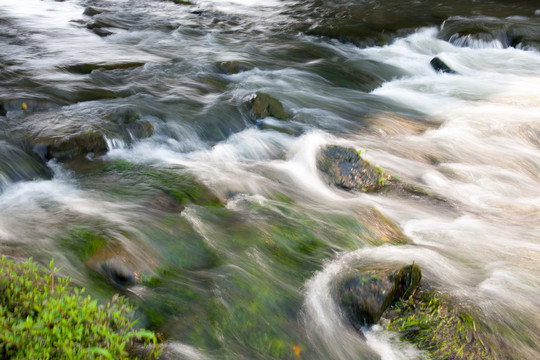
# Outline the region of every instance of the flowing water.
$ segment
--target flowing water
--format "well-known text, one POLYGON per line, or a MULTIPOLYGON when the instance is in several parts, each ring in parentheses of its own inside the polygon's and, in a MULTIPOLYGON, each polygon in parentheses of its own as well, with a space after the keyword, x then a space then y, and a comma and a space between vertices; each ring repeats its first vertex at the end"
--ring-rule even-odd
POLYGON ((433 1, 304 1, 201 0, 190 6, 155 0, 1 0, 0 15, 0 252, 15 259, 31 257, 45 264, 53 257, 61 273, 103 300, 120 291, 138 305, 142 324, 163 334, 175 359, 414 359, 426 356, 376 325, 361 338, 344 319, 334 299, 333 280, 352 265, 373 263, 420 264, 424 282, 453 299, 484 322, 507 351, 500 358, 539 359, 540 351, 540 4, 530 1, 454 1, 446 5, 433 1), (346 192, 325 183, 316 167, 318 150, 330 144, 356 148, 366 160, 435 195, 431 197, 386 193, 346 192), (97 129, 105 131, 108 151, 85 154, 70 160, 57 160, 43 153, 47 142, 97 129), (281 101, 291 120, 255 119, 246 104, 258 91, 281 101), (142 280, 128 286, 118 286, 97 263, 113 259, 134 270, 142 280), (152 125, 154 132, 148 137, 123 136, 109 126, 133 118, 152 125), (179 205, 170 195, 187 188, 204 193, 203 185, 211 191, 179 205), (436 55, 458 74, 437 73, 429 64, 436 55), (393 239, 410 238, 409 245, 392 245, 393 239))

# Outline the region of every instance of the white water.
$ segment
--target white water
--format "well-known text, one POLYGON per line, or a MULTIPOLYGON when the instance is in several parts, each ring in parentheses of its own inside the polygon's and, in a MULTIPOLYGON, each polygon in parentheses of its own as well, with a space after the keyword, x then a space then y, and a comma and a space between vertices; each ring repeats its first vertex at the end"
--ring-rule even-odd
MULTIPOLYGON (((436 29, 426 29, 389 46, 362 50, 345 45, 333 44, 353 58, 365 56, 403 68, 411 75, 384 84, 372 93, 426 113, 431 121, 440 125, 421 134, 384 135, 349 132, 347 139, 339 139, 317 130, 295 139, 285 135, 248 129, 209 150, 182 155, 162 148, 154 148, 151 139, 130 150, 113 152, 108 155, 183 165, 192 169, 215 188, 265 195, 282 188, 318 206, 339 209, 353 201, 374 203, 378 209, 399 225, 418 247, 409 249, 382 248, 374 250, 381 259, 419 263, 424 272, 424 278, 465 303, 480 305, 488 318, 525 317, 531 321, 524 327, 535 333, 540 319, 540 281, 537 276, 540 260, 540 53, 510 49, 479 49, 457 48, 435 38, 436 29), (317 175, 315 156, 319 148, 328 143, 340 143, 368 150, 366 158, 402 177, 448 199, 451 209, 433 211, 432 206, 411 200, 361 195, 351 196, 326 186, 317 175), (429 65, 429 59, 437 55, 461 74, 457 75, 437 74, 429 65), (262 174, 272 168, 275 180, 268 179, 262 174), (429 154, 441 162, 436 166, 429 162, 429 154)), ((308 314, 307 331, 314 336, 314 342, 323 341, 335 356, 344 359, 355 358, 363 345, 350 330, 341 325, 327 285, 333 274, 343 270, 336 264, 329 264, 322 274, 316 276, 307 283, 306 305, 308 314)), ((384 359, 405 359, 419 356, 385 341, 375 331, 369 333, 367 344, 384 359)), ((270 86, 257 71, 243 75, 248 88, 256 75, 258 84, 270 86)), ((294 74, 273 73, 280 81, 272 89, 284 82, 294 80, 294 74)), ((309 96, 318 97, 317 89, 312 89, 309 96)), ((337 95, 327 102, 341 101, 337 95)))

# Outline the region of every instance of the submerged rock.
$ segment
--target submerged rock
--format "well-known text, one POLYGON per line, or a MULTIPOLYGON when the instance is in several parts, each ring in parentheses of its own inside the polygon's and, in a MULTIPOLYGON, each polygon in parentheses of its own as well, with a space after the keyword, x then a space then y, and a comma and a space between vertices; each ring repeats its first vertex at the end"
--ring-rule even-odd
POLYGON ((236 74, 253 69, 253 66, 249 65, 249 64, 233 60, 229 61, 225 61, 221 62, 216 65, 219 72, 223 74, 229 74, 227 75, 236 74))
POLYGON ((317 167, 322 173, 327 182, 334 185, 347 190, 355 190, 367 192, 371 192, 381 190, 387 183, 387 176, 380 167, 375 167, 370 163, 361 158, 357 151, 351 148, 346 148, 338 146, 328 146, 321 151, 317 158, 317 167))
POLYGON ((20 147, 10 144, 5 141, 0 140, 0 186, 2 181, 3 180, 9 182, 24 181, 38 179, 50 179, 53 175, 52 171, 37 155, 32 154, 30 150, 27 151, 20 147))
POLYGON ((188 0, 168 0, 176 4, 181 5, 197 5, 193 2, 188 0))
POLYGON ((103 13, 103 11, 99 9, 93 8, 95 7, 86 7, 83 13, 83 15, 85 15, 91 17, 103 13))
POLYGON ((48 159, 55 158, 59 160, 72 159, 78 156, 90 153, 98 154, 107 152, 108 148, 104 135, 97 131, 90 131, 78 134, 75 134, 71 136, 58 139, 54 139, 46 145, 46 158, 48 159))
POLYGON ((410 297, 418 286, 421 280, 421 271, 419 267, 413 264, 397 270, 375 268, 371 269, 362 269, 340 281, 338 287, 339 303, 353 326, 359 330, 364 326, 376 323, 381 317, 383 313, 391 303, 401 299, 406 299, 410 297))
POLYGON ((281 102, 267 94, 261 92, 257 92, 254 97, 250 99, 247 105, 250 107, 253 114, 257 119, 262 119, 270 116, 276 118, 280 120, 288 120, 289 116, 285 110, 281 102))
POLYGON ((42 139, 38 138, 34 139, 34 151, 47 160, 54 158, 61 161, 66 160, 70 160, 80 156, 84 156, 90 153, 97 155, 105 153, 109 150, 106 138, 119 139, 130 145, 134 140, 143 139, 152 136, 154 132, 154 128, 151 122, 145 120, 139 121, 132 120, 109 125, 106 130, 98 129, 81 132, 57 138, 46 138, 42 139))
POLYGON ((146 64, 143 62, 123 62, 121 63, 80 63, 64 66, 63 69, 71 73, 85 75, 90 73, 95 70, 119 70, 130 69, 140 67, 146 64))
POLYGON ((457 74, 457 72, 444 63, 440 58, 436 57, 430 61, 430 64, 435 71, 452 74, 457 74))

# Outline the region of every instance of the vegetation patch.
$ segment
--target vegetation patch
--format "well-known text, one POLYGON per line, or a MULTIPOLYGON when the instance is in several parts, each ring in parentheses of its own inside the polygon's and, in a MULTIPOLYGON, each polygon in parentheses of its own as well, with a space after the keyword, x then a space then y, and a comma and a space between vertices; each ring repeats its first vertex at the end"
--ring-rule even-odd
POLYGON ((386 329, 400 333, 402 339, 417 345, 419 349, 426 351, 433 360, 464 359, 495 359, 495 357, 487 346, 486 334, 480 325, 469 315, 451 307, 440 294, 420 288, 415 294, 408 299, 399 301, 393 304, 383 315, 386 325, 386 329))
POLYGON ((5 359, 104 359, 134 359, 142 357, 155 358, 159 356, 161 351, 158 346, 156 335, 152 331, 135 329, 132 319, 133 309, 123 298, 116 296, 106 305, 98 305, 96 300, 83 296, 84 289, 80 290, 68 287, 70 278, 58 278, 52 260, 48 268, 44 268, 29 260, 24 263, 16 263, 2 256, 0 260, 0 358, 5 359), (144 351, 140 351, 139 347, 144 347, 144 351))

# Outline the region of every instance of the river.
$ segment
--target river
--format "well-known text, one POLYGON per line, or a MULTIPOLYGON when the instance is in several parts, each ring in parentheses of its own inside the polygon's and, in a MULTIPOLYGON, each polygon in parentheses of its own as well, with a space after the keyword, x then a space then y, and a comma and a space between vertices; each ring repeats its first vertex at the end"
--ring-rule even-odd
POLYGON ((362 338, 346 323, 335 302, 331 281, 354 262, 419 264, 424 282, 481 318, 515 359, 539 359, 540 355, 540 6, 536 1, 453 1, 447 4, 432 0, 307 1, 195 0, 192 5, 157 0, 1 0, 0 15, 0 253, 16 259, 32 258, 46 265, 53 257, 62 274, 104 301, 118 291, 137 303, 142 324, 164 335, 177 359, 423 359, 426 355, 375 325, 362 338), (425 197, 408 194, 348 192, 325 183, 316 165, 317 153, 328 144, 360 149, 363 158, 434 196, 425 197), (107 151, 87 151, 76 157, 62 158, 48 154, 47 143, 97 130, 103 133, 107 151), (279 100, 290 119, 254 118, 248 104, 259 91, 279 100), (102 262, 112 262, 137 273, 138 281, 125 287, 109 278, 102 262), (436 72, 429 63, 436 56, 457 73, 436 72), (406 236, 408 245, 394 245, 391 240, 406 236), (140 136, 141 126, 152 128, 140 136))

